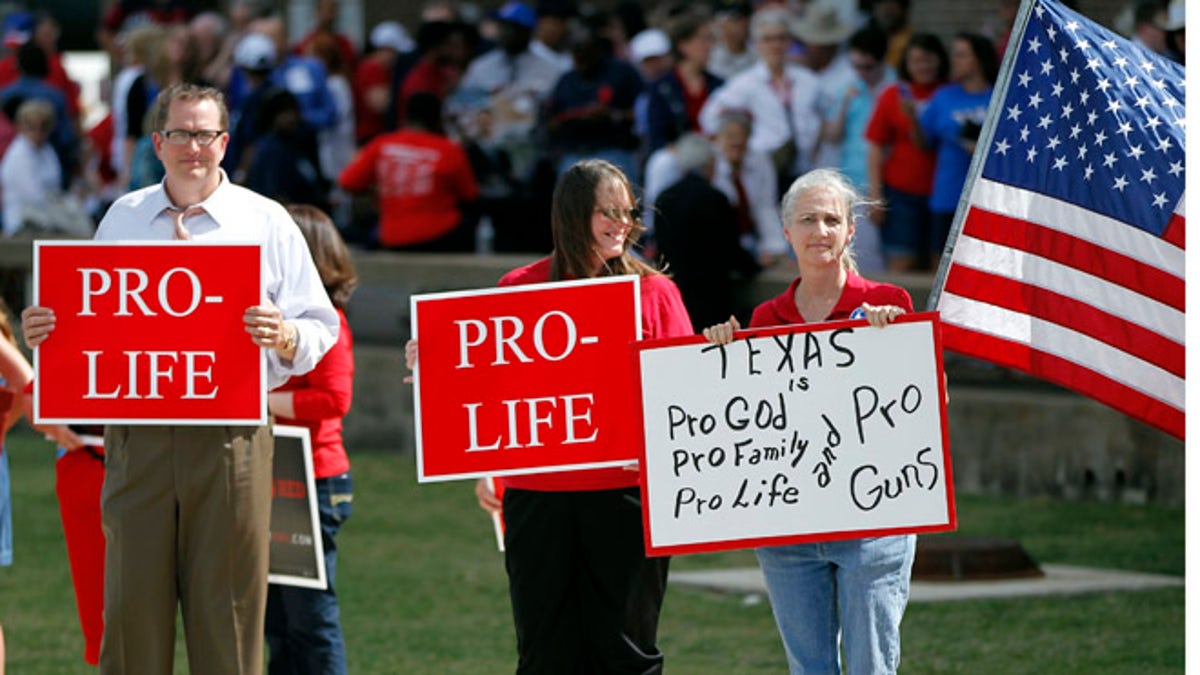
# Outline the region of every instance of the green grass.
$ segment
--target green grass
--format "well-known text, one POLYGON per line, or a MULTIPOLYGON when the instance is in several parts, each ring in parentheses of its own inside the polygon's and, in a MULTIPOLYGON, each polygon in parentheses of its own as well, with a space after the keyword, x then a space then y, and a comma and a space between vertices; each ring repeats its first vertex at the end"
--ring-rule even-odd
MULTIPOLYGON (((502 557, 495 548, 490 522, 476 507, 469 482, 416 485, 414 459, 384 452, 357 452, 353 457, 356 488, 355 513, 340 537, 339 585, 352 674, 510 673, 516 662, 502 557)), ((903 627, 904 673, 1182 673, 1184 649, 1184 592, 1173 589, 1060 597, 910 605, 903 627)), ((7 636, 9 672, 18 675, 86 673, 53 487, 53 449, 33 436, 17 433, 9 437, 15 524, 15 565, 0 571, 0 620, 7 636)), ((1184 509, 1108 504, 959 496, 960 534, 1017 538, 1038 561, 1182 575, 1184 571, 1184 509)), ((757 599, 674 587, 668 593, 659 637, 670 672, 686 674, 783 673, 786 666, 767 602, 757 599)), ((752 553, 738 551, 674 559, 676 570, 755 565, 752 553)), ((176 671, 186 673, 180 648, 176 671)))

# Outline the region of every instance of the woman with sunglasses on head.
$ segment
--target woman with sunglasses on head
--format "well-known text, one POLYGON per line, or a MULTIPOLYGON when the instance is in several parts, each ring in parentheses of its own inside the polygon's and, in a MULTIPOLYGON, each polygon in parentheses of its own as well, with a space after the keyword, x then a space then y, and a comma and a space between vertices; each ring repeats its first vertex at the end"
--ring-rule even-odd
MULTIPOLYGON (((610 468, 504 477, 505 559, 516 631, 519 674, 608 673, 661 673, 663 657, 656 644, 658 615, 665 590, 668 559, 645 557, 637 472, 626 467, 610 468)), ((632 255, 631 250, 642 230, 630 180, 614 165, 604 160, 589 159, 575 163, 560 176, 552 200, 553 251, 548 257, 505 274, 499 286, 625 275, 640 276, 642 339, 691 335, 693 331, 678 289, 667 277, 632 255)), ((495 512, 502 506, 482 481, 475 490, 483 509, 495 512)), ((405 348, 409 368, 416 364, 417 344, 411 340, 405 348)))
MULTIPOLYGON (((807 673, 896 673, 900 657, 899 627, 908 600, 911 571, 915 553, 916 535, 889 536, 766 547, 756 550, 792 675, 807 673)), ((855 214, 866 205, 848 179, 834 170, 816 169, 796 179, 782 199, 781 211, 784 233, 795 254, 799 274, 784 293, 759 305, 752 313, 751 328, 861 318, 882 329, 899 316, 914 310, 909 293, 898 286, 870 281, 857 275, 852 246, 855 233, 855 214)), ((732 319, 703 330, 704 336, 716 345, 730 342, 740 324, 732 319)))

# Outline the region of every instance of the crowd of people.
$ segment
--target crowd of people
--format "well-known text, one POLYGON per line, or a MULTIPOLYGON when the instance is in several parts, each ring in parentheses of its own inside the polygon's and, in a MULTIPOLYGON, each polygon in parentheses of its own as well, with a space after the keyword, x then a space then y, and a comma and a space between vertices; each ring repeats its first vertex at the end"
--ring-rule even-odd
MULTIPOLYGON (((225 12, 192 12, 187 0, 117 0, 107 10, 96 38, 112 59, 108 115, 91 128, 81 128, 78 89, 63 69, 56 18, 46 12, 12 12, 0 26, 9 55, 0 63, 0 150, 6 150, 3 234, 50 224, 32 214, 49 201, 59 221, 78 224, 84 211, 96 221, 120 194, 162 180, 150 140, 155 93, 183 80, 222 89, 230 108, 230 144, 223 166, 234 180, 278 201, 312 203, 329 213, 352 246, 405 250, 546 252, 551 244, 549 206, 556 177, 581 158, 606 158, 645 190, 638 197, 648 231, 640 255, 652 261, 657 254, 657 196, 684 175, 674 147, 683 134, 698 133, 716 149, 711 180, 735 208, 729 226, 760 265, 774 265, 788 254, 779 232, 778 196, 791 179, 813 168, 837 168, 873 201, 859 237, 859 264, 866 270, 927 270, 936 265, 1018 3, 1001 0, 994 18, 947 41, 913 21, 908 0, 845 0, 618 3, 612 11, 585 10, 566 0, 513 1, 487 13, 472 3, 428 0, 415 26, 388 20, 371 27, 362 46, 340 31, 338 0, 317 1, 313 26, 292 27, 263 0, 231 0, 225 12), (50 104, 17 120, 19 104, 32 97, 50 104)), ((1180 60, 1184 57, 1182 1, 1137 0, 1116 21, 1137 43, 1180 60)))
MULTIPOLYGON (((906 291, 859 275, 928 269, 938 263, 997 77, 1011 13, 989 37, 965 30, 946 41, 911 24, 907 0, 665 3, 651 10, 623 1, 611 12, 582 13, 568 1, 508 2, 490 14, 447 0, 428 1, 413 32, 393 20, 373 26, 364 50, 338 31, 338 2, 319 0, 313 30, 290 42, 285 19, 257 0, 232 0, 227 13, 190 11, 186 0, 118 0, 108 9, 97 37, 113 62, 108 116, 83 129, 78 87, 63 69, 56 19, 47 12, 12 12, 0 24, 7 55, 0 63, 0 191, 3 236, 62 232, 105 239, 260 239, 272 246, 265 303, 245 310, 245 331, 268 353, 271 414, 311 427, 329 591, 321 592, 266 585, 270 444, 268 427, 108 426, 99 444, 83 429, 40 429, 62 447, 58 490, 88 660, 108 672, 169 672, 174 651, 174 611, 182 604, 190 665, 195 672, 259 672, 266 644, 273 672, 346 672, 334 585, 337 531, 351 513, 352 483, 340 429, 353 386, 352 339, 344 311, 356 281, 347 245, 405 251, 523 251, 548 255, 503 277, 501 286, 626 274, 641 276, 643 333, 652 338, 700 334, 719 344, 736 338, 737 328, 863 317, 879 328, 913 308, 906 291), (794 268, 798 276, 785 293, 755 308, 737 306, 735 285, 774 264, 794 268)), ((644 556, 636 472, 620 468, 511 477, 505 480, 506 555, 520 672, 661 672, 664 658, 655 641, 669 560, 644 556)), ((903 536, 758 550, 791 672, 895 672, 915 537, 903 536)), ((1131 7, 1128 32, 1149 49, 1183 59, 1182 3, 1141 0, 1131 7)), ((21 413, 33 376, 0 311, 0 410, 5 430, 21 413)), ((29 348, 53 338, 54 308, 29 307, 22 314, 21 332, 29 348)), ((10 564, 6 458, 0 451, 0 565, 10 564)), ((502 506, 488 490, 476 489, 483 509, 502 506)), ((408 344, 407 361, 417 365, 416 343, 408 344)))

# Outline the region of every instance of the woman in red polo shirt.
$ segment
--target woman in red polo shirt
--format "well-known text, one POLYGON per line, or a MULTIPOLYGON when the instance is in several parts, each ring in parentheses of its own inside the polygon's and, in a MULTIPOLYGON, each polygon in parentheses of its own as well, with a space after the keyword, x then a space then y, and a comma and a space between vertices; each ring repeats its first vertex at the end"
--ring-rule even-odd
POLYGON ((342 419, 351 406, 354 365, 353 340, 344 312, 358 280, 351 257, 332 220, 322 211, 310 205, 292 205, 287 208, 304 236, 325 289, 339 316, 338 340, 311 372, 292 378, 268 395, 268 406, 279 424, 307 426, 311 437, 314 474, 328 585, 327 590, 320 590, 271 584, 268 590, 265 626, 271 672, 293 672, 346 673, 346 653, 334 583, 337 559, 336 533, 351 515, 353 494, 350 464, 342 438, 342 419))

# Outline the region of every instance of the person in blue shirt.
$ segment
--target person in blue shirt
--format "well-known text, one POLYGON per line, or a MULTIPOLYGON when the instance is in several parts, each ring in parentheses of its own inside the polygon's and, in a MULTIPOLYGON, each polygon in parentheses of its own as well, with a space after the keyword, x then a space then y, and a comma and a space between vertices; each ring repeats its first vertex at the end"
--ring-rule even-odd
MULTIPOLYGON (((936 153, 933 187, 929 202, 933 220, 934 250, 941 250, 945 244, 975 147, 988 107, 999 69, 999 62, 992 42, 979 34, 960 33, 953 39, 950 55, 950 83, 935 93, 920 118, 919 130, 923 143, 936 153)), ((931 265, 936 269, 941 256, 935 256, 931 265)))

